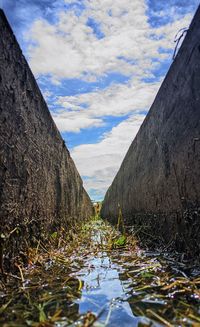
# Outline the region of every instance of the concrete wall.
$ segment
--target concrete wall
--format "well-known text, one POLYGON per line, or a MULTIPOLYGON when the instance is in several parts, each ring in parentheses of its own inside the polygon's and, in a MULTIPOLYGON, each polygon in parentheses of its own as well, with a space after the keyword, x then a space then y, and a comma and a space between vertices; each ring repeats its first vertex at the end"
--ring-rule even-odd
POLYGON ((24 246, 24 240, 33 241, 45 236, 57 227, 62 226, 67 227, 75 221, 86 219, 93 214, 93 208, 89 198, 82 185, 82 181, 71 157, 54 123, 33 75, 22 53, 2 10, 0 12, 0 138, 0 234, 8 235, 13 229, 18 228, 9 239, 9 245, 5 252, 9 258, 17 254, 24 246))
POLYGON ((116 223, 119 209, 118 204, 120 205, 127 224, 148 227, 154 243, 160 241, 167 245, 171 244, 179 250, 194 254, 199 252, 200 242, 200 10, 199 8, 181 47, 161 87, 149 112, 136 137, 131 145, 119 170, 111 186, 106 194, 101 213, 102 216, 116 223))

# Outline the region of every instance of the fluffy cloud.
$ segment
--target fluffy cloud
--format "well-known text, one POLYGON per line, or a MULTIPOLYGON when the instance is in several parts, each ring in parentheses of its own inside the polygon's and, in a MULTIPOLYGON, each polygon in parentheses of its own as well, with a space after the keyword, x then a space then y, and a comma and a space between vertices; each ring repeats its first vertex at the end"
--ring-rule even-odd
POLYGON ((109 132, 104 134, 102 140, 95 144, 86 144, 75 147, 72 151, 71 154, 76 164, 79 169, 80 174, 87 177, 84 181, 85 187, 90 193, 94 189, 98 190, 100 195, 103 196, 108 187, 111 183, 125 155, 127 150, 135 136, 141 124, 145 117, 145 115, 132 115, 130 118, 124 121, 115 127, 109 132))
POLYGON ((103 125, 103 120, 94 118, 88 115, 83 112, 67 112, 64 111, 56 113, 52 113, 53 118, 57 126, 61 132, 67 132, 65 131, 78 133, 82 129, 88 128, 91 127, 98 127, 103 125))
POLYGON ((187 15, 171 24, 166 25, 162 28, 154 29, 150 26, 146 12, 147 9, 144 1, 140 0, 120 0, 110 1, 94 0, 90 1, 85 0, 85 9, 81 15, 77 15, 75 9, 63 11, 59 14, 58 21, 53 25, 45 20, 39 20, 35 21, 29 34, 33 44, 29 49, 30 63, 35 74, 51 74, 56 81, 66 78, 81 78, 90 81, 109 72, 117 72, 137 78, 147 76, 151 73, 154 63, 154 59, 159 57, 160 62, 166 59, 167 54, 159 49, 169 50, 174 47, 172 40, 177 30, 188 25, 191 19, 191 15, 187 15), (99 38, 97 32, 87 23, 90 18, 100 27, 103 37, 99 38))
POLYGON ((152 83, 145 83, 135 80, 137 81, 132 81, 126 84, 114 84, 104 90, 96 90, 98 91, 72 96, 58 97, 57 104, 64 109, 52 113, 54 119, 59 129, 64 132, 69 131, 78 132, 84 128, 102 126, 103 124, 103 117, 110 116, 121 116, 133 113, 140 113, 140 112, 148 109, 152 102, 158 89, 160 82, 152 83))

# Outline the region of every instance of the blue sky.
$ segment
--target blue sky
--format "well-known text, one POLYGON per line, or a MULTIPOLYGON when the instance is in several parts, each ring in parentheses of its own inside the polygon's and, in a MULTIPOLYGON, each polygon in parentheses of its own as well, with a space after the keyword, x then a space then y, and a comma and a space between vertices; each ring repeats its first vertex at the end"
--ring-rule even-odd
POLYGON ((198 5, 198 1, 194 0, 187 1, 183 0, 111 0, 17 0, 0 0, 5 12, 49 106, 53 117, 69 149, 79 171, 84 180, 84 184, 92 199, 101 200, 119 168, 124 156, 128 149, 152 103, 163 79, 172 61, 172 56, 174 48, 174 38, 177 32, 182 28, 188 27, 198 5))

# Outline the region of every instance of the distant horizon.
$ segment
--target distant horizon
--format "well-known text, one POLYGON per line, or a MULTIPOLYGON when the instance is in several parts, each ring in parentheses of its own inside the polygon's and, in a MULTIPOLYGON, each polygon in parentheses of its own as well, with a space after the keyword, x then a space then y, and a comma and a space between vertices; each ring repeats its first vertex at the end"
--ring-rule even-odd
POLYGON ((87 0, 78 1, 68 0, 35 0, 31 1, 19 0, 15 2, 9 0, 0 3, 5 13, 38 83, 50 110, 53 118, 69 150, 79 172, 83 179, 85 189, 93 201, 99 202, 103 201, 105 193, 112 182, 130 145, 137 133, 172 62, 172 58, 175 46, 174 40, 175 36, 180 29, 188 27, 199 4, 196 0, 188 2, 175 0, 166 1, 147 0, 135 0, 113 1, 87 0))

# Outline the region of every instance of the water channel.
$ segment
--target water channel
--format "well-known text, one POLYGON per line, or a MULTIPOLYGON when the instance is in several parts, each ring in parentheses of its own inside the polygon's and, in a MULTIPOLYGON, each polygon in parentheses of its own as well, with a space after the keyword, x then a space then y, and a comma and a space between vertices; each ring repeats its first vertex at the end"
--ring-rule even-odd
POLYGON ((93 326, 99 327, 104 326, 116 327, 137 326, 200 326, 200 281, 198 267, 189 267, 182 263, 177 264, 168 254, 155 253, 141 250, 137 244, 133 244, 128 240, 124 241, 118 232, 100 220, 98 220, 86 226, 85 239, 71 252, 70 258, 63 247, 56 256, 46 255, 45 263, 40 263, 40 259, 21 272, 23 281, 14 276, 9 279, 8 286, 2 286, 0 293, 1 306, 0 326, 7 327, 21 327, 25 326, 48 327, 82 326, 86 327, 93 326))

